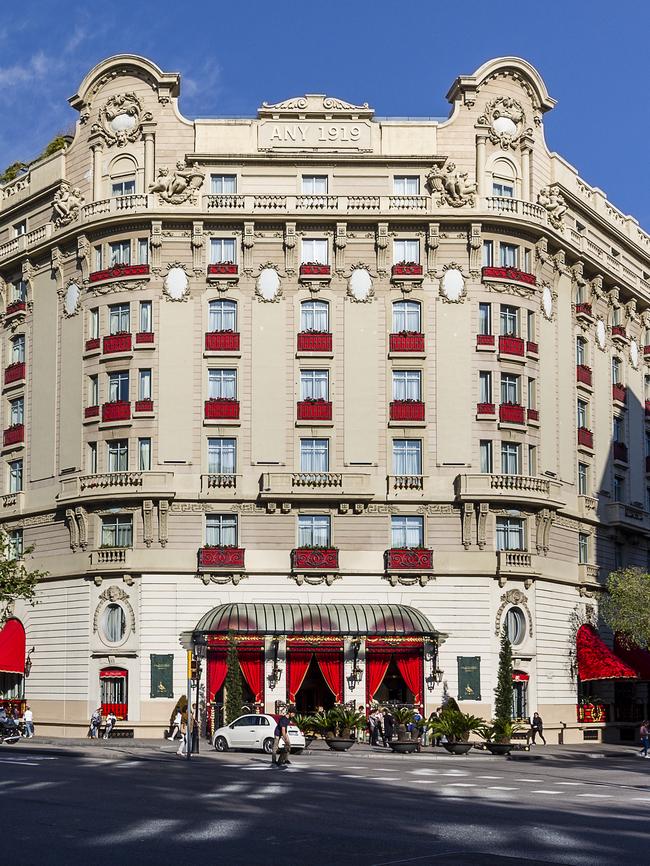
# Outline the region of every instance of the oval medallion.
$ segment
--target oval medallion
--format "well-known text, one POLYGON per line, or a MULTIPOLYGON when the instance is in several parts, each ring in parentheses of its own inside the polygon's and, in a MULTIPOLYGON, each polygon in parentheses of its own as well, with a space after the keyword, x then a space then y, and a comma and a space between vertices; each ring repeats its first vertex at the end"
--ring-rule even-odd
POLYGON ((639 347, 635 339, 633 339, 630 344, 630 357, 631 363, 634 369, 638 369, 639 357, 639 347))
POLYGON ((598 345, 600 349, 604 349, 606 344, 606 330, 604 322, 600 318, 596 324, 596 337, 598 345))
POLYGON ((372 290, 372 280, 369 272, 364 268, 357 268, 352 271, 348 283, 349 294, 357 301, 365 301, 370 297, 372 290))
POLYGON ((546 285, 543 290, 542 297, 542 308, 545 316, 549 321, 552 317, 553 313, 553 297, 551 289, 546 285))
POLYGON ((461 270, 454 268, 449 268, 443 275, 441 279, 441 289, 443 296, 452 302, 458 302, 464 293, 465 287, 464 279, 461 270))
POLYGON ((179 300, 183 298, 188 289, 189 282, 187 273, 181 267, 172 267, 164 278, 164 289, 172 300, 179 300))
POLYGON ((262 270, 258 277, 256 287, 258 293, 264 301, 273 301, 277 298, 280 288, 280 277, 275 269, 266 267, 262 270))
POLYGON ((67 315, 71 316, 76 312, 80 294, 80 289, 76 283, 70 283, 67 288, 64 299, 64 308, 67 315))
POLYGON ((137 122, 137 118, 131 114, 125 113, 121 113, 114 117, 109 123, 111 129, 115 132, 129 131, 135 127, 137 122))

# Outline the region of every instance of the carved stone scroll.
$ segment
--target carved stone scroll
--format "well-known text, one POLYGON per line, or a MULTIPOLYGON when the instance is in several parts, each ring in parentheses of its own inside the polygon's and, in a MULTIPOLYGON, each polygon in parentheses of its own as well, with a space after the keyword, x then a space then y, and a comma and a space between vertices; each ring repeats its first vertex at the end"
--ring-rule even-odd
POLYGON ((168 540, 168 522, 169 502, 166 500, 160 500, 158 503, 158 528, 159 542, 162 547, 166 547, 168 540))
POLYGON ((82 506, 78 506, 75 510, 79 531, 79 544, 82 550, 85 550, 88 544, 88 519, 86 510, 82 506))

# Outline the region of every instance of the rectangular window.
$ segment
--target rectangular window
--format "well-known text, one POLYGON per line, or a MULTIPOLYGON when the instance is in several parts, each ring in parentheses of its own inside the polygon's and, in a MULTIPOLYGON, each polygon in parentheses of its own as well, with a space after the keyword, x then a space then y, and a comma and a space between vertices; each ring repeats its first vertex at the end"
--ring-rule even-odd
POLYGON ((14 237, 18 237, 26 234, 27 230, 27 225, 26 220, 22 220, 13 226, 14 233, 14 237))
POLYGON ((589 535, 586 533, 579 533, 578 544, 579 564, 587 564, 589 561, 589 535))
POLYGON ((308 473, 327 473, 329 470, 329 441, 326 439, 300 439, 300 464, 301 472, 308 473))
POLYGON ((11 284, 11 300, 14 301, 23 301, 23 302, 27 300, 27 283, 23 280, 17 280, 11 284))
POLYGON ((424 545, 424 532, 423 517, 419 516, 406 516, 400 515, 391 517, 391 548, 422 548, 424 545))
POLYGON ((131 328, 130 323, 130 304, 128 303, 109 305, 109 331, 111 335, 123 333, 129 333, 131 328))
POLYGON ((9 462, 9 493, 16 493, 23 490, 23 459, 18 459, 9 462))
POLYGON ((328 400, 329 386, 329 370, 300 370, 301 400, 328 400))
POLYGON ((129 401, 129 370, 125 371, 118 371, 109 373, 109 402, 114 402, 129 401))
POLYGON ((112 440, 107 442, 107 468, 108 472, 127 472, 129 468, 128 463, 128 439, 112 440))
POLYGON ((580 428, 589 428, 588 419, 588 402, 581 400, 577 400, 577 426, 580 428))
POLYGON ((231 263, 236 263, 236 238, 210 238, 210 264, 231 263))
POLYGON ((586 343, 584 339, 579 336, 576 340, 576 364, 580 366, 586 364, 586 343))
POLYGON ((298 520, 298 547, 326 547, 330 545, 331 530, 330 529, 330 517, 326 515, 299 515, 298 520))
POLYGON ((531 270, 531 250, 528 248, 524 248, 524 271, 530 274, 531 270))
POLYGON ((584 463, 580 462, 578 464, 578 491, 579 495, 589 495, 589 465, 584 463))
POLYGON ((237 399, 237 369, 209 369, 208 374, 208 399, 237 399))
POLYGON ((209 302, 209 319, 208 328, 210 332, 237 332, 237 327, 236 316, 237 306, 236 302, 231 300, 214 300, 209 302))
POLYGON ((619 443, 624 441, 624 422, 622 416, 613 416, 612 433, 613 441, 619 443))
POLYGON ((89 320, 89 337, 92 339, 98 339, 100 336, 100 321, 99 308, 92 308, 89 312, 90 317, 89 320))
POLYGON ((497 517, 496 522, 497 550, 524 550, 524 524, 523 519, 507 517, 497 517))
POLYGON ((484 403, 492 403, 492 376, 490 371, 479 371, 479 402, 484 403))
POLYGON ((152 308, 152 301, 141 301, 139 307, 139 331, 142 333, 153 333, 152 308))
POLYGON ((481 302, 479 305, 479 334, 484 335, 488 335, 492 334, 491 311, 491 304, 481 302))
POLYGON ((614 501, 619 502, 624 502, 624 477, 617 474, 614 478, 613 493, 613 497, 614 501))
POLYGON ((206 546, 228 547, 237 545, 237 516, 233 514, 206 514, 206 546))
POLYGON ((23 538, 23 529, 18 529, 7 532, 7 539, 6 546, 8 559, 18 559, 22 558, 24 549, 23 538))
POLYGON ((302 239, 301 252, 301 263, 307 263, 328 264, 328 243, 327 239, 309 238, 302 239))
POLYGON ((498 197, 514 197, 514 188, 513 184, 501 181, 494 181, 492 187, 492 195, 498 197))
POLYGON ((135 194, 135 178, 126 179, 112 182, 111 189, 111 193, 112 197, 117 197, 135 194))
POLYGON ((501 374, 501 403, 509 403, 519 405, 520 401, 519 396, 519 376, 512 374, 501 374))
POLYGON ((516 443, 506 442, 501 442, 501 473, 508 475, 516 475, 520 474, 520 445, 516 443))
POLYGON ((420 440, 413 440, 403 439, 401 440, 393 440, 393 474, 397 476, 420 476, 422 473, 422 461, 421 457, 422 445, 420 440))
POLYGON ((484 474, 491 474, 493 471, 493 460, 492 441, 488 440, 481 440, 479 444, 480 448, 480 472, 484 474))
POLYGON ((94 254, 95 270, 97 271, 103 269, 103 252, 102 245, 98 245, 94 247, 94 254))
POLYGON ((509 305, 500 305, 500 332, 502 336, 519 336, 519 308, 509 305))
POLYGON ((622 384, 621 373, 621 362, 618 357, 614 356, 611 361, 611 365, 612 381, 613 384, 622 384))
POLYGON ((138 438, 138 467, 139 471, 151 471, 151 438, 138 438))
POLYGON ((535 312, 528 310, 527 313, 527 340, 530 342, 536 342, 536 329, 535 312))
POLYGON ((19 397, 10 401, 10 425, 13 426, 24 424, 24 397, 19 397))
POLYGON ((115 548, 128 548, 132 546, 132 515, 111 515, 102 517, 102 528, 101 539, 102 547, 115 548))
POLYGON ((236 175, 223 175, 211 174, 211 194, 235 194, 237 191, 237 179, 236 175))
POLYGON ((89 395, 88 393, 89 406, 97 406, 99 403, 99 378, 97 374, 89 376, 89 395))
POLYGON ((302 193, 308 195, 327 195, 328 191, 328 177, 321 175, 302 175, 302 193))
POLYGON ((528 401, 527 405, 529 409, 536 409, 537 402, 536 401, 536 380, 533 378, 528 378, 528 384, 527 395, 528 401))
POLYGON ((400 401, 412 400, 417 401, 421 401, 421 371, 417 370, 393 370, 392 376, 393 382, 393 400, 400 401))
POLYGON ((152 400, 152 373, 151 369, 139 369, 138 388, 138 400, 152 400))
POLYGON ((419 302, 415 301, 398 301, 393 303, 392 332, 395 333, 405 332, 416 333, 421 333, 421 306, 419 302))
POLYGON ((518 267, 518 246, 512 244, 500 242, 499 246, 500 254, 500 267, 518 267))
POLYGON ((88 470, 89 474, 97 474, 98 470, 98 457, 97 442, 88 442, 87 461, 88 470))
POLYGON ((420 244, 418 239, 398 239, 393 242, 393 264, 405 262, 415 263, 418 264, 420 260, 420 244))
POLYGON ((300 331, 305 332, 312 331, 325 333, 329 332, 329 303, 322 301, 311 300, 301 302, 300 331))
POLYGON ((623 566, 623 544, 617 541, 614 545, 614 565, 615 569, 621 569, 623 566))
POLYGON ((419 195, 420 191, 420 178, 417 176, 394 176, 393 183, 394 195, 408 196, 419 195))
POLYGON ((483 268, 491 268, 494 263, 494 241, 483 241, 483 268))
POLYGON ((129 265, 131 262, 131 242, 127 240, 109 243, 110 261, 110 266, 121 265, 129 265))
POLYGON ((147 238, 139 238, 137 242, 138 250, 138 263, 144 265, 148 264, 149 243, 147 238))
POLYGON ((537 476, 537 446, 529 445, 528 448, 528 472, 529 476, 537 476))
POLYGON ((223 474, 232 475, 236 473, 236 440, 233 438, 208 438, 208 474, 223 474))
POLYGON ((11 363, 23 363, 25 360, 25 334, 20 334, 11 339, 11 363))

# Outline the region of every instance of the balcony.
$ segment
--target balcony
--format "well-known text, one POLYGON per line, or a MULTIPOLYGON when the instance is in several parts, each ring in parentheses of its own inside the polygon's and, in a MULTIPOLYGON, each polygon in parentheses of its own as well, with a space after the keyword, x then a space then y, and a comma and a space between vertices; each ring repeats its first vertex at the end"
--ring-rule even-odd
POLYGON ((205 401, 204 406, 204 416, 205 420, 238 420, 240 416, 240 406, 239 401, 233 398, 212 398, 205 401))
POLYGON ((103 354, 130 354, 132 350, 132 338, 131 333, 119 333, 106 336, 103 339, 103 354))
POLYGON ((204 546, 198 550, 198 567, 200 570, 209 569, 235 569, 242 570, 245 566, 245 549, 236 547, 208 546, 204 546))
POLYGON ((240 350, 240 333, 232 331, 205 332, 205 351, 210 352, 214 351, 219 352, 234 352, 238 353, 240 350))
POLYGON ((299 273, 299 278, 303 281, 329 281, 331 278, 331 266, 328 264, 313 262, 308 262, 300 264, 299 273))
POLYGON ((428 548, 392 548, 385 551, 385 567, 386 571, 410 571, 433 570, 433 550, 428 548))
POLYGON ((419 475, 391 475, 387 476, 387 495, 394 500, 409 500, 420 501, 424 498, 425 482, 425 476, 419 475))
POLYGON ((576 378, 578 383, 587 387, 592 388, 592 369, 585 365, 579 363, 576 367, 576 378))
POLYGON ((538 343, 530 341, 526 341, 526 352, 527 356, 533 359, 538 359, 539 353, 539 347, 538 343))
POLYGON ((332 354, 332 334, 328 332, 305 331, 297 334, 297 352, 321 353, 332 354))
POLYGON ((27 303, 25 300, 18 299, 7 304, 5 314, 5 321, 26 315, 27 303))
POLYGON ((578 441, 578 445, 588 449, 593 450, 593 432, 585 427, 578 427, 577 434, 578 441))
POLYGON ((136 348, 138 347, 147 348, 152 347, 155 342, 155 333, 148 331, 142 331, 135 334, 135 342, 136 348))
POLYGON ((410 353, 425 354, 425 341, 423 333, 415 332, 400 332, 398 333, 391 333, 389 337, 389 353, 410 353))
POLYGON ((134 407, 134 413, 139 414, 149 414, 153 413, 154 409, 154 403, 152 399, 143 399, 135 402, 134 407))
POLYGON ((90 273, 89 280, 91 284, 120 279, 133 279, 150 275, 150 268, 148 264, 129 265, 125 264, 123 265, 115 265, 110 268, 97 271, 90 273))
POLYGON ((625 327, 621 325, 613 325, 611 329, 612 338, 619 339, 627 342, 628 338, 625 327))
POLYGON ((480 420, 496 420, 496 408, 494 403, 477 403, 476 410, 476 417, 480 420))
POLYGON ((413 262, 401 262, 393 265, 391 269, 391 279, 394 281, 421 281, 423 278, 423 268, 421 264, 413 262))
POLYGON ((82 500, 105 500, 155 497, 174 498, 174 473, 153 471, 133 472, 124 471, 94 474, 65 478, 61 480, 60 492, 57 497, 59 501, 82 500))
POLYGON ((539 425, 539 410, 532 408, 527 408, 527 420, 529 424, 535 425, 539 425))
POLYGON ((476 334, 476 347, 477 351, 495 351, 495 336, 492 334, 476 334))
POLYGON ((229 497, 234 496, 237 490, 238 478, 237 474, 225 473, 210 473, 201 475, 201 494, 205 496, 212 496, 216 498, 229 497))
POLYGON ((599 566, 582 563, 578 565, 579 582, 582 584, 595 584, 599 582, 600 567, 599 566))
POLYGON ((534 274, 524 272, 514 267, 482 267, 482 276, 483 280, 502 283, 511 283, 528 287, 532 286, 536 286, 537 282, 534 274))
POLYGON ((612 397, 613 401, 624 405, 626 402, 626 394, 627 390, 625 386, 619 383, 612 383, 612 397))
POLYGON ((519 504, 557 508, 563 507, 565 503, 562 494, 562 484, 549 478, 534 476, 483 473, 479 474, 458 475, 455 480, 455 497, 460 501, 510 502, 519 504))
POLYGON ((623 529, 650 532, 650 513, 640 508, 619 502, 615 502, 605 505, 606 520, 610 525, 619 527, 623 529))
POLYGON ((323 400, 304 400, 297 403, 297 420, 302 421, 332 421, 332 402, 323 400))
POLYGON ((499 422, 506 424, 525 425, 525 409, 522 405, 511 403, 502 403, 499 407, 499 422))
POLYGON ((238 277, 238 265, 232 262, 223 262, 221 263, 213 263, 208 265, 207 272, 208 279, 213 278, 230 278, 231 280, 238 277))
POLYGON ((5 494, 0 496, 0 516, 7 517, 22 513, 24 508, 24 502, 25 494, 21 491, 5 494))
POLYGON ((576 317, 589 321, 593 319, 592 307, 591 303, 577 303, 575 306, 576 317))
POLYGON ((108 423, 129 421, 131 417, 131 405, 129 401, 115 401, 102 404, 102 423, 108 423))
POLYGON ((111 572, 114 571, 122 571, 129 568, 132 555, 132 549, 120 547, 101 547, 90 552, 91 567, 95 570, 111 572))
POLYGON ((425 419, 425 405, 423 401, 409 400, 395 400, 390 403, 389 410, 390 421, 417 422, 423 422, 425 419))
POLYGON ((612 451, 613 459, 619 462, 628 463, 628 450, 627 445, 623 442, 618 442, 616 441, 612 443, 612 451))
POLYGON ((5 386, 19 383, 25 380, 26 372, 26 366, 25 362, 17 362, 12 364, 11 364, 5 368, 4 377, 4 382, 5 386))
POLYGON ((99 405, 91 405, 84 408, 84 419, 90 421, 95 421, 99 419, 100 411, 99 405))
POLYGON ((539 575, 540 571, 537 562, 537 557, 535 557, 527 551, 503 550, 497 552, 497 574, 501 577, 505 578, 509 576, 534 577, 539 575))
POLYGON ((503 356, 507 356, 511 358, 525 358, 525 341, 519 337, 511 336, 499 336, 499 357, 503 356))
POLYGON ((311 570, 330 571, 339 569, 339 552, 337 548, 329 547, 305 547, 301 548, 297 548, 291 551, 291 566, 293 571, 311 570))
POLYGON ((371 501, 374 495, 371 485, 372 477, 370 473, 352 472, 302 472, 298 473, 280 472, 262 473, 260 480, 260 500, 265 501, 317 501, 354 502, 371 501))
POLYGON ((6 448, 12 446, 23 444, 25 437, 25 429, 23 423, 10 426, 3 431, 3 446, 6 448))
POLYGON ((89 339, 85 341, 85 353, 94 353, 99 351, 101 346, 101 341, 99 337, 89 339))

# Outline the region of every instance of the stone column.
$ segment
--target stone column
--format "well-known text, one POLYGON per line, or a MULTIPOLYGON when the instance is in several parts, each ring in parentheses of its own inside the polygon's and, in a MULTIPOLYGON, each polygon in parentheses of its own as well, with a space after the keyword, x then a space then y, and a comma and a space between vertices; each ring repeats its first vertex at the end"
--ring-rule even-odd
POLYGON ((486 146, 487 132, 484 130, 479 130, 476 136, 476 179, 479 198, 484 198, 486 195, 486 179, 485 175, 486 157, 486 146))
POLYGON ((93 201, 98 201, 102 196, 102 161, 103 149, 101 143, 96 143, 92 145, 93 163, 93 184, 92 193, 93 201))
POLYGON ((532 139, 526 136, 522 138, 521 146, 522 186, 521 196, 524 201, 532 201, 532 159, 533 155, 532 144, 532 139))
POLYGON ((147 193, 151 184, 154 182, 155 156, 155 142, 154 133, 152 129, 147 129, 143 131, 144 147, 144 187, 143 192, 147 193))

